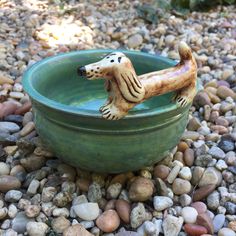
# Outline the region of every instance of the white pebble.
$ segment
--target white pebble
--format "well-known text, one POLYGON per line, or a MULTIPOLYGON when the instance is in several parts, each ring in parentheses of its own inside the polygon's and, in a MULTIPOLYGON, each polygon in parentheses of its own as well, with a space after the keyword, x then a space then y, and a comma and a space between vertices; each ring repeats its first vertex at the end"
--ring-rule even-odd
POLYGON ((186 180, 191 180, 192 176, 191 169, 190 168, 185 166, 185 167, 182 168, 179 173, 179 177, 186 180))
POLYGON ((182 209, 182 213, 181 214, 184 219, 184 222, 187 223, 195 223, 197 218, 198 213, 196 209, 192 207, 185 207, 182 209))

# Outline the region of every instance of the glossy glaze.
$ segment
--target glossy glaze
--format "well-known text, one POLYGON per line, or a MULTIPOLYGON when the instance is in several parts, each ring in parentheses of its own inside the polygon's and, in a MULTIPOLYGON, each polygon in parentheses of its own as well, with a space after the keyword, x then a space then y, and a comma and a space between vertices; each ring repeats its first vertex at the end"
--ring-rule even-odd
MULTIPOLYGON (((91 82, 77 76, 76 71, 78 66, 90 63, 99 60, 112 50, 89 50, 84 51, 68 53, 45 59, 34 65, 24 74, 23 82, 24 88, 31 98, 35 115, 36 128, 44 143, 60 158, 69 164, 93 171, 115 173, 132 170, 136 170, 154 163, 162 159, 167 152, 177 144, 186 126, 189 106, 183 108, 177 107, 176 103, 171 100, 174 94, 172 93, 152 98, 134 108, 124 119, 117 121, 109 121, 102 119, 101 115, 98 110, 99 106, 103 103, 106 98, 106 93, 103 87, 103 81, 99 80, 91 82)), ((137 74, 141 74, 173 66, 176 63, 168 59, 138 52, 125 51, 124 53, 129 57, 134 65, 137 74)))

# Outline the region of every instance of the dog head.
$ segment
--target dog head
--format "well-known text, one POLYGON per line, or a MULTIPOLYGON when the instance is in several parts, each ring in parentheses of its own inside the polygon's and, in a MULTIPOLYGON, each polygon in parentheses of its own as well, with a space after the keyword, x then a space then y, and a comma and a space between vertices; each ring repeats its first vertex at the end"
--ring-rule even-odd
POLYGON ((112 52, 104 57, 103 59, 98 62, 86 65, 78 68, 78 74, 81 76, 86 76, 87 79, 92 80, 102 78, 110 80, 116 81, 117 84, 122 95, 127 101, 132 102, 139 102, 144 98, 145 90, 138 78, 133 67, 132 63, 128 57, 124 54, 120 52, 112 52))

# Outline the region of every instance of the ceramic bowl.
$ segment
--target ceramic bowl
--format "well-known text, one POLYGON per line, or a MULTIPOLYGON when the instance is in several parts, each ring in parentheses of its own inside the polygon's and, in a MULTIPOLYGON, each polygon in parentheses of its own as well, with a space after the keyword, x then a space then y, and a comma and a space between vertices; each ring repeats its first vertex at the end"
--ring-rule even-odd
MULTIPOLYGON (((99 60, 112 50, 88 50, 63 54, 45 59, 35 64, 27 70, 23 77, 24 90, 28 93, 32 101, 36 130, 44 143, 54 154, 65 162, 77 167, 97 172, 116 173, 135 170, 151 165, 161 160, 172 148, 176 146, 186 126, 187 122, 188 113, 190 105, 186 107, 182 108, 177 107, 176 103, 172 101, 173 93, 169 93, 161 96, 156 96, 137 106, 123 119, 116 121, 109 121, 102 118, 99 109, 107 97, 107 93, 104 89, 104 80, 88 81, 87 79, 78 77, 77 72, 78 66, 82 66, 99 60)), ((132 51, 123 51, 131 60, 136 70, 137 74, 141 74, 174 66, 176 63, 169 59, 144 53, 132 51)))

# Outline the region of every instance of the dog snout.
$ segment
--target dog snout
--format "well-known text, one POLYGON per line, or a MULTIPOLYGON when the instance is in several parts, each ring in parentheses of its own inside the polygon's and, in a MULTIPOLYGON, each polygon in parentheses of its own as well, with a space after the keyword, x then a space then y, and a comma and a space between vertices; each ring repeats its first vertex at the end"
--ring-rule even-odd
POLYGON ((86 70, 85 66, 82 66, 78 68, 77 71, 78 75, 81 76, 86 76, 86 70))

